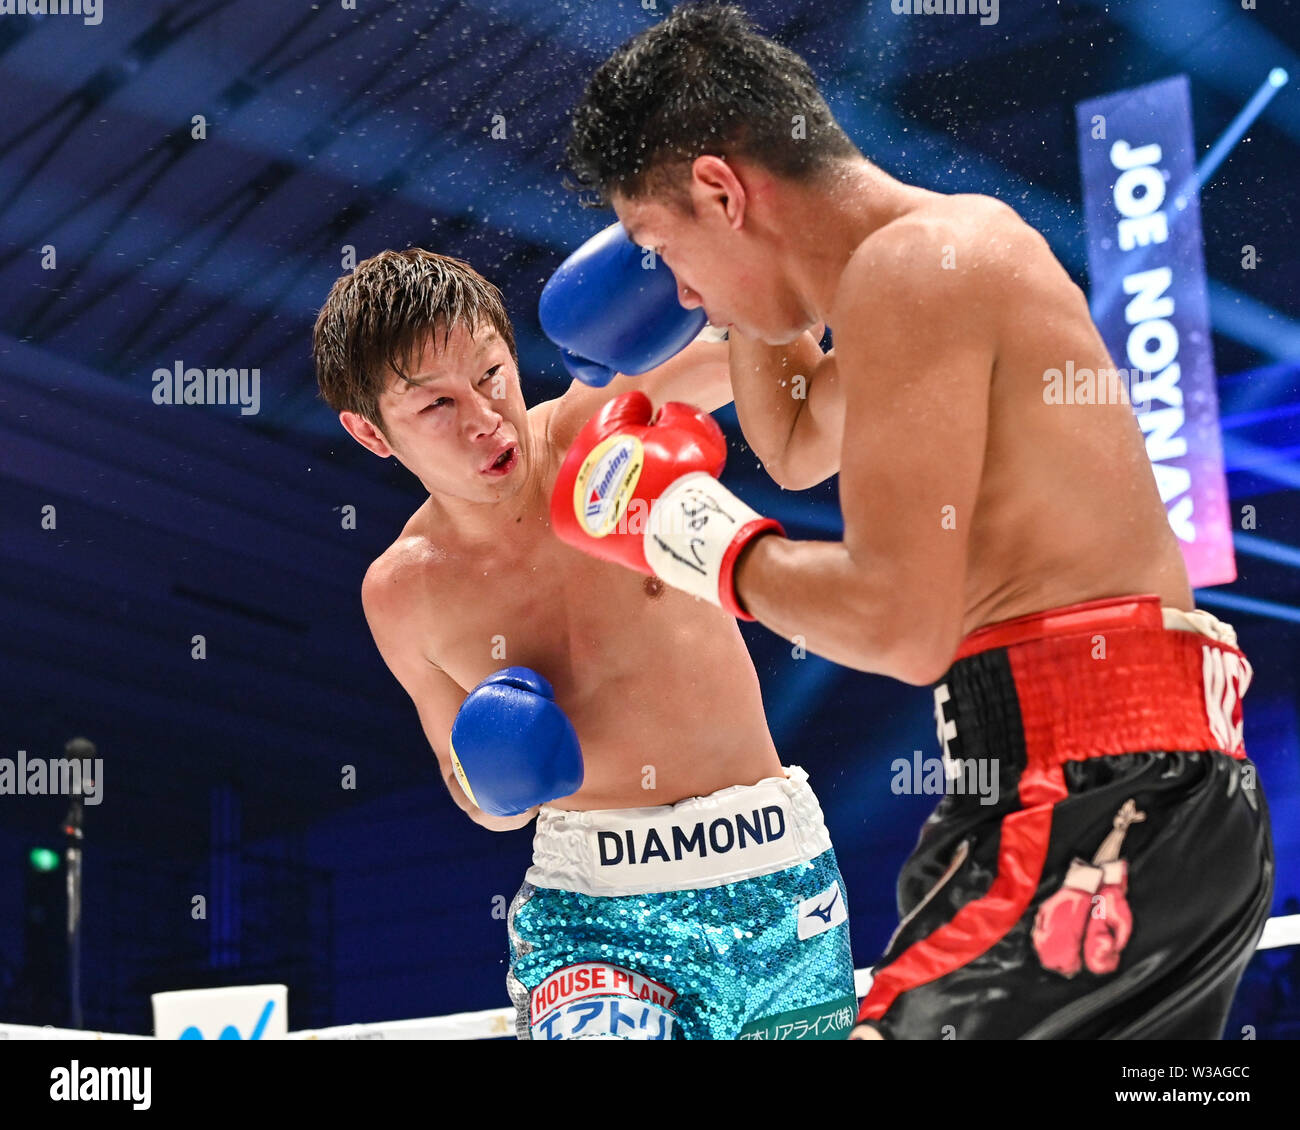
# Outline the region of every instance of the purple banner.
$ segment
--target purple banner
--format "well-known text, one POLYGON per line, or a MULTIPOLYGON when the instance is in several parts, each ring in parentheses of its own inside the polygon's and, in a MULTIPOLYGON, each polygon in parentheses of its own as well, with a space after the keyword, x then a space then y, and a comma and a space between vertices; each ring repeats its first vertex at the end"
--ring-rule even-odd
POLYGON ((1130 393, 1160 491, 1194 588, 1226 583, 1236 578, 1209 321, 1188 81, 1180 76, 1081 103, 1076 108, 1092 290, 1091 313, 1117 366, 1130 374, 1130 393))

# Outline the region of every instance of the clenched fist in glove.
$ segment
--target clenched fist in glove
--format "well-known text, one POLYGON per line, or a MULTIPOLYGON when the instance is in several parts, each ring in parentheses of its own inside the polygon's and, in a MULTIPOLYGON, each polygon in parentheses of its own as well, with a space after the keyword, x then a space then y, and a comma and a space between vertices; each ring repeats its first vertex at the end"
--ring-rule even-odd
POLYGON ((630 392, 609 401, 582 429, 569 451, 557 477, 551 500, 552 527, 561 539, 584 552, 660 578, 672 586, 710 601, 742 619, 753 619, 740 605, 734 586, 734 567, 742 549, 753 539, 767 532, 784 533, 779 523, 755 513, 716 480, 725 463, 726 445, 720 428, 707 412, 683 403, 669 402, 655 415, 649 398, 640 392, 630 392))

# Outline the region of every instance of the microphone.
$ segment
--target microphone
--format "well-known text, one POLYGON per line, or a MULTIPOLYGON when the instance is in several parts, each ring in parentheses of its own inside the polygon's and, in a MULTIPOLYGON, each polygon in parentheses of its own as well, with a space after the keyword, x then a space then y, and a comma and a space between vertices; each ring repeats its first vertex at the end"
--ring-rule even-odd
POLYGON ((83 771, 79 776, 81 790, 70 797, 68 814, 65 820, 65 831, 79 840, 84 816, 84 793, 95 791, 96 785, 93 776, 97 748, 93 742, 84 737, 78 736, 71 739, 65 743, 64 752, 66 758, 78 760, 81 764, 83 771))

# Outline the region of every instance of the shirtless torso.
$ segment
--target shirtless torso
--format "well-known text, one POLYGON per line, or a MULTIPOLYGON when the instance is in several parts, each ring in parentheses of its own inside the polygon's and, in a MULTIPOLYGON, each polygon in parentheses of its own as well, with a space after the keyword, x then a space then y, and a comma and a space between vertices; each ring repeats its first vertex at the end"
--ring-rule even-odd
MULTIPOLYGON (((799 490, 837 473, 843 537, 815 542, 782 537, 707 473, 665 488, 666 504, 700 517, 688 536, 664 533, 644 560, 662 580, 711 595, 834 662, 935 688, 935 723, 950 782, 897 883, 900 919, 858 1012, 857 1039, 1220 1039, 1235 985, 1251 956, 1272 895, 1273 862, 1266 812, 1245 756, 1240 699, 1250 675, 1231 628, 1192 608, 1192 593, 1132 406, 1107 382, 1102 402, 1062 399, 1051 386, 1068 372, 1115 370, 1083 296, 1042 239, 1007 206, 983 196, 939 194, 902 183, 863 157, 833 119, 804 60, 758 33, 736 8, 684 6, 616 51, 595 74, 574 113, 567 160, 579 183, 609 199, 635 243, 655 249, 676 277, 680 302, 731 328, 732 388, 744 436, 778 484, 799 490), (985 765, 1003 785, 997 798, 977 797, 968 774, 985 765), (834 332, 834 351, 821 356, 822 326, 834 332)), ((677 453, 666 445, 649 474, 667 477, 677 453)))
POLYGON ((781 774, 780 763, 766 724, 757 676, 735 621, 719 610, 644 577, 587 557, 559 542, 550 531, 547 501, 565 449, 565 433, 595 408, 597 392, 575 386, 572 396, 584 398, 576 410, 561 398, 531 408, 520 431, 523 484, 498 516, 468 537, 447 519, 435 494, 419 507, 395 542, 370 568, 362 594, 380 651, 414 700, 453 797, 477 821, 492 828, 517 827, 530 818, 492 818, 472 807, 450 771, 446 740, 465 694, 487 675, 506 666, 530 666, 550 681, 580 740, 586 775, 580 792, 553 802, 557 808, 602 809, 660 805, 781 774))
POLYGON ((681 301, 733 326, 731 363, 737 410, 747 439, 778 483, 797 490, 837 473, 845 536, 838 544, 760 537, 740 556, 735 585, 745 607, 767 626, 835 662, 921 684, 935 681, 948 666, 961 638, 982 625, 1064 605, 1133 593, 1156 593, 1167 606, 1190 610, 1193 602, 1179 550, 1160 499, 1132 407, 1121 394, 1104 403, 1058 403, 1045 377, 1053 370, 1114 369, 1085 301, 1042 237, 999 201, 979 196, 947 196, 905 185, 865 163, 840 179, 807 185, 778 181, 756 165, 705 157, 696 162, 701 221, 691 226, 660 202, 615 198, 620 215, 642 244, 656 247, 679 279, 681 301), (823 357, 808 325, 830 324, 836 347, 823 357), (760 250, 723 252, 744 224, 760 250), (767 255, 772 279, 753 274, 767 255), (756 214, 738 218, 737 199, 756 214), (818 216, 815 232, 803 219, 818 216))
MULTIPOLYGON (((1153 479, 1140 430, 1126 400, 1101 404, 1061 403, 1044 375, 1074 362, 1075 371, 1115 369, 1090 316, 1085 297, 1054 257, 1044 239, 1007 207, 987 197, 927 195, 927 201, 902 221, 972 261, 971 289, 964 292, 964 303, 979 308, 982 333, 970 343, 970 352, 988 358, 985 436, 969 530, 963 599, 962 635, 986 624, 1090 599, 1132 593, 1158 593, 1166 606, 1193 607, 1183 563, 1153 479), (1001 282, 991 294, 974 293, 984 270, 1001 282)), ((929 264, 918 255, 914 276, 929 264)), ((884 228, 878 235, 895 238, 884 228)))

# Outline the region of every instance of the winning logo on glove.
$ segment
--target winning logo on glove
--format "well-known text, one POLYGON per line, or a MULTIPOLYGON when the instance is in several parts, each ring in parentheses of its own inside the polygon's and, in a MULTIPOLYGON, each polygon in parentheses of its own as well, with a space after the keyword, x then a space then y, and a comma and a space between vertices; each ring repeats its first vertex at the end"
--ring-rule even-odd
POLYGON ((616 528, 626 512, 628 504, 640 478, 644 463, 642 442, 635 436, 620 434, 608 438, 597 445, 585 458, 576 477, 574 489, 574 510, 587 534, 595 538, 605 537, 616 528))

